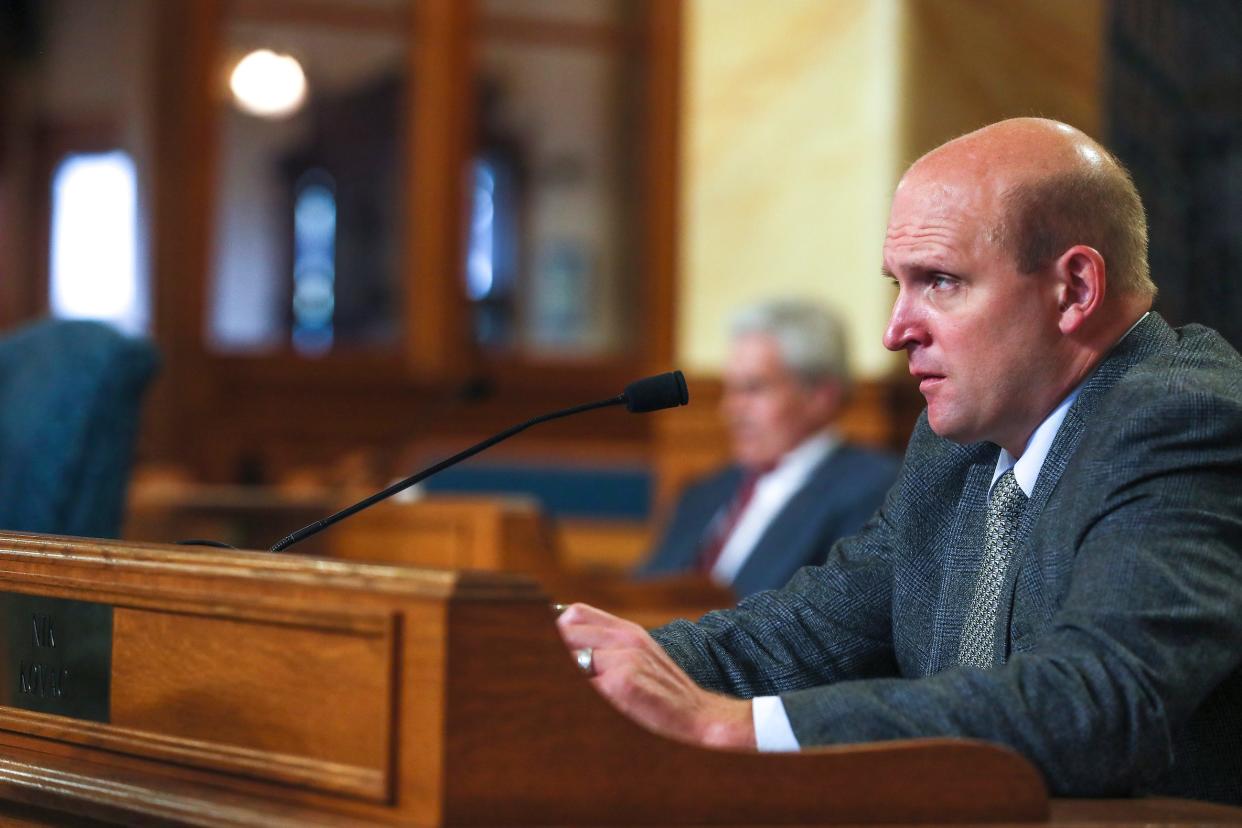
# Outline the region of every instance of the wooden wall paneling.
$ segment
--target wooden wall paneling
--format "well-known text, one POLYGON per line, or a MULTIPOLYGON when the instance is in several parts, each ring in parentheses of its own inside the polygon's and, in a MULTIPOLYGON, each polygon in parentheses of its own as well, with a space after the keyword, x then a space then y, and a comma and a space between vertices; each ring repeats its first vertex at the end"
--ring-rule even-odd
POLYGON ((220 81, 215 72, 222 12, 220 0, 186 0, 182 2, 153 4, 154 94, 154 123, 151 225, 151 274, 154 334, 163 358, 162 369, 153 386, 147 427, 153 452, 161 459, 199 468, 211 454, 204 449, 217 402, 212 375, 203 346, 207 274, 216 147, 213 113, 220 81))
POLYGON ((472 340, 469 334, 462 277, 470 189, 466 184, 466 163, 472 152, 475 97, 471 60, 473 3, 456 0, 422 0, 414 5, 407 128, 412 150, 402 175, 406 183, 405 236, 410 241, 403 255, 405 295, 405 355, 413 376, 424 379, 441 379, 452 374, 465 375, 473 360, 472 340))
POLYGON ((4 274, 0 281, 0 330, 4 330, 36 315, 40 308, 32 286, 31 253, 32 215, 27 206, 33 173, 35 149, 32 123, 35 117, 33 83, 24 67, 10 55, 0 56, 0 273, 4 274))
POLYGON ((404 10, 353 3, 339 3, 332 0, 228 0, 231 15, 240 19, 278 23, 293 20, 321 25, 355 29, 364 28, 391 32, 395 28, 408 26, 408 18, 404 10))
POLYGON ((648 372, 668 370, 675 355, 676 289, 679 270, 678 248, 680 197, 680 140, 682 3, 662 0, 644 0, 646 83, 645 106, 646 127, 644 134, 640 196, 644 205, 641 231, 643 238, 638 278, 643 282, 642 311, 636 323, 642 341, 641 358, 648 372))

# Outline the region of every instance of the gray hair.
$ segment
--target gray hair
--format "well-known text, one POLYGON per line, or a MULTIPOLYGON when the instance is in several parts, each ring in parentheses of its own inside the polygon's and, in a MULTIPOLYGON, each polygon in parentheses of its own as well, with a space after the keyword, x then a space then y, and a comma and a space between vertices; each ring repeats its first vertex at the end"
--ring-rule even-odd
POLYGON ((746 307, 735 313, 731 321, 730 334, 733 339, 753 334, 768 335, 776 342, 783 364, 807 385, 831 380, 847 388, 850 382, 847 347, 843 329, 837 316, 821 305, 802 299, 777 299, 746 307))

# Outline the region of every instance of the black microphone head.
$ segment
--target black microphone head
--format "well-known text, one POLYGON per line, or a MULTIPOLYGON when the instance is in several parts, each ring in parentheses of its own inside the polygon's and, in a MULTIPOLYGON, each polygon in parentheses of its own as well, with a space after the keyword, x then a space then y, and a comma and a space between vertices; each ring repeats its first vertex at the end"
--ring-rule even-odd
POLYGON ((628 411, 632 413, 649 412, 688 404, 688 389, 682 372, 678 370, 641 379, 629 384, 622 395, 628 411))

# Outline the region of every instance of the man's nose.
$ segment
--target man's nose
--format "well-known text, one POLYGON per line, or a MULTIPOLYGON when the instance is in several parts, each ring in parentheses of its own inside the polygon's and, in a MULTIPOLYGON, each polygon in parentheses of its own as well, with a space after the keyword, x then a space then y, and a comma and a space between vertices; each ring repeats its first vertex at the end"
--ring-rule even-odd
POLYGON ((922 344, 926 337, 925 328, 919 319, 917 314, 908 302, 899 297, 895 302, 883 338, 883 343, 886 348, 893 351, 905 350, 910 344, 922 344))

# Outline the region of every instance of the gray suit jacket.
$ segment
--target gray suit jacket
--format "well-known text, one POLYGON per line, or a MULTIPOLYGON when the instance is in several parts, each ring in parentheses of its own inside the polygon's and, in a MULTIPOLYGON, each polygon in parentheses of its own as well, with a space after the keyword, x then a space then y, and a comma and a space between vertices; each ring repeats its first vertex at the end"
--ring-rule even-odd
POLYGON ((1010 571, 995 634, 996 655, 1005 663, 988 671, 956 664, 958 642, 981 556, 985 503, 998 448, 986 443, 962 446, 936 437, 922 417, 912 436, 899 481, 865 529, 835 545, 825 566, 804 568, 784 589, 756 594, 731 611, 710 613, 696 624, 678 621, 653 634, 699 684, 740 696, 779 694, 802 746, 933 736, 975 737, 1008 744, 1036 763, 1057 795, 1101 796, 1157 792, 1242 803, 1242 395, 1242 359, 1216 333, 1196 325, 1175 331, 1152 313, 1098 366, 1071 407, 1052 445, 1023 517, 1024 540, 1010 571))

